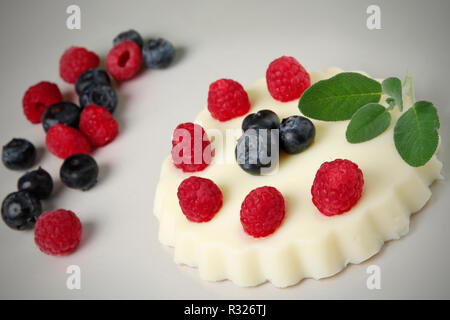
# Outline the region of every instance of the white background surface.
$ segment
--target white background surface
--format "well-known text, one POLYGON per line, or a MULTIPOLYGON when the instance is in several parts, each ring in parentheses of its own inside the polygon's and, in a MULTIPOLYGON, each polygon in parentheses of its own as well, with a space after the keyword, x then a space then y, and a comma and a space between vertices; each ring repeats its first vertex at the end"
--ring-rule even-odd
MULTIPOLYGON (((448 251, 450 236, 449 187, 446 179, 433 184, 433 197, 421 212, 413 216, 409 234, 400 240, 387 243, 378 255, 360 265, 351 265, 335 277, 318 281, 308 279, 293 287, 278 289, 267 283, 255 288, 239 288, 228 281, 210 283, 200 280, 196 269, 174 265, 172 250, 161 245, 157 239, 158 223, 152 212, 154 190, 158 179, 161 161, 169 153, 171 132, 178 123, 192 120, 205 105, 209 83, 223 77, 233 78, 245 86, 263 76, 270 61, 282 55, 293 55, 309 70, 318 70, 335 65, 347 70, 364 70, 374 77, 403 76, 409 67, 415 79, 416 98, 432 101, 439 109, 442 141, 439 157, 444 162, 443 175, 448 178, 450 112, 448 75, 450 68, 449 57, 450 1, 271 1, 0 1, 0 98, 0 137, 2 146, 14 137, 26 137, 38 147, 38 164, 51 173, 55 180, 54 196, 43 204, 45 210, 64 208, 75 211, 83 221, 84 237, 79 250, 67 257, 52 257, 41 253, 34 245, 33 232, 16 232, 0 222, 0 298, 65 298, 226 299, 288 299, 359 298, 363 299, 420 298, 450 298, 450 262, 448 251), (84 46, 104 57, 110 48, 115 34, 133 27, 146 38, 160 36, 171 40, 179 51, 176 63, 167 70, 142 72, 138 77, 119 87, 120 104, 115 114, 120 124, 120 135, 115 142, 93 154, 100 165, 101 175, 97 186, 87 193, 62 187, 58 177, 61 161, 45 150, 43 128, 26 121, 21 108, 22 95, 29 86, 41 80, 57 82, 68 100, 73 96, 73 89, 58 77, 58 60, 63 51, 71 45, 84 46), (70 31, 65 27, 66 9, 71 3, 81 6, 81 30, 70 31), (366 9, 371 3, 381 6, 382 30, 366 29, 366 9), (366 269, 374 263, 381 268, 381 290, 368 290, 366 269), (81 290, 68 290, 66 268, 73 264, 81 267, 81 290)), ((0 198, 14 191, 21 172, 10 171, 0 166, 0 198)))

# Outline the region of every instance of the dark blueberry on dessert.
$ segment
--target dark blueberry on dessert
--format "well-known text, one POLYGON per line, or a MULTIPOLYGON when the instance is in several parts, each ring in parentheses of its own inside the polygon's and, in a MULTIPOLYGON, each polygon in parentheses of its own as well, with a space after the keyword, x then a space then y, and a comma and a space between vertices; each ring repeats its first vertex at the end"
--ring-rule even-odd
POLYGON ((5 223, 12 229, 21 230, 28 229, 33 227, 37 219, 42 214, 42 207, 39 199, 29 192, 25 191, 19 191, 10 194, 3 200, 2 207, 2 217, 5 223))
POLYGON ((247 115, 243 121, 242 125, 242 129, 244 132, 249 129, 279 129, 280 122, 278 117, 273 111, 269 110, 260 110, 260 111, 247 115))
POLYGON ((134 41, 142 50, 143 44, 143 40, 141 36, 136 30, 130 29, 130 30, 122 32, 114 38, 113 42, 114 46, 115 46, 123 41, 129 40, 134 41))
POLYGON ((64 162, 60 170, 60 176, 61 180, 66 186, 70 188, 77 189, 85 191, 96 185, 99 169, 95 159, 88 155, 82 154, 76 154, 67 158, 64 162))
POLYGON ((236 146, 235 153, 236 161, 243 170, 254 175, 263 175, 268 173, 277 165, 279 156, 279 145, 278 130, 258 129, 248 129, 239 139, 236 146))
POLYGON ((42 116, 42 125, 46 133, 54 124, 62 124, 76 128, 78 128, 79 121, 81 110, 76 104, 69 102, 59 102, 48 107, 44 112, 42 116))
POLYGON ((152 68, 158 69, 167 67, 171 64, 174 59, 175 55, 175 50, 172 44, 168 41, 161 38, 149 40, 145 45, 142 50, 142 58, 144 63, 147 67, 152 68))
POLYGON ((7 144, 2 148, 2 161, 5 166, 10 169, 15 170, 20 170, 30 168, 34 164, 36 157, 36 150, 33 144, 29 141, 25 139, 19 138, 14 138, 7 144))
POLYGON ((80 95, 80 104, 82 108, 83 108, 89 105, 96 105, 105 107, 110 113, 113 113, 117 106, 118 101, 117 96, 113 88, 107 85, 101 84, 97 84, 91 87, 86 90, 80 95))
POLYGON ((91 68, 82 73, 77 79, 75 85, 76 92, 80 95, 85 91, 91 87, 100 84, 110 86, 110 78, 108 74, 105 70, 98 68, 91 68))
POLYGON ((26 173, 21 177, 19 178, 18 183, 18 190, 22 191, 26 191, 32 194, 39 199, 45 199, 49 197, 53 189, 53 182, 52 178, 48 172, 43 169, 39 167, 37 170, 30 171, 26 173))
POLYGON ((300 116, 290 116, 290 117, 283 119, 280 125, 280 147, 286 152, 290 154, 295 154, 301 152, 311 145, 314 140, 315 136, 315 128, 312 122, 308 119, 304 117, 300 116))

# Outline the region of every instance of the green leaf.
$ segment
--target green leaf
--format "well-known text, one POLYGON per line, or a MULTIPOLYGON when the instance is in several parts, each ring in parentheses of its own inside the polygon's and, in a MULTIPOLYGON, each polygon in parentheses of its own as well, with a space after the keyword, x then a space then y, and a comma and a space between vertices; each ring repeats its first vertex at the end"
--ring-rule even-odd
MULTIPOLYGON (((382 82, 382 91, 391 97, 395 100, 395 103, 398 107, 400 111, 403 111, 402 89, 402 85, 401 80, 395 77, 391 77, 386 79, 382 82)), ((391 105, 390 101, 388 103, 391 105)))
POLYGON ((391 115, 385 107, 377 103, 370 103, 359 109, 353 116, 346 130, 346 137, 348 142, 353 143, 357 143, 364 142, 376 137, 385 131, 389 127, 391 120, 391 115))
POLYGON ((394 129, 394 139, 395 145, 401 157, 410 165, 414 167, 424 166, 435 152, 438 144, 439 139, 438 130, 440 126, 437 110, 432 103, 425 101, 418 101, 407 111, 399 118, 394 129))
POLYGON ((393 108, 394 108, 396 104, 394 99, 392 98, 387 98, 386 101, 387 104, 388 102, 389 106, 389 110, 393 110, 393 108))
POLYGON ((302 95, 299 101, 299 109, 304 115, 317 120, 332 121, 349 120, 356 111, 363 106, 369 103, 376 103, 380 101, 382 92, 382 88, 380 83, 359 73, 348 72, 337 74, 337 75, 329 79, 319 81, 306 90, 302 95))

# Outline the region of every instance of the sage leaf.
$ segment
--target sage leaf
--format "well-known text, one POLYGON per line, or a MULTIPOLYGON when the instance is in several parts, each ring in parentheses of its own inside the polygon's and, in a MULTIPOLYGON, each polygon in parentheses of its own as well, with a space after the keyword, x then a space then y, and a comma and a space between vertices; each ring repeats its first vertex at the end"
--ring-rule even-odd
MULTIPOLYGON (((402 112, 403 110, 402 89, 402 85, 401 80, 395 77, 391 77, 386 79, 382 82, 382 88, 383 92, 393 98, 400 111, 402 112)), ((387 102, 391 105, 392 105, 391 102, 387 102)))
POLYGON ((350 121, 346 131, 346 137, 348 142, 353 143, 361 143, 373 139, 385 131, 389 126, 391 122, 391 115, 385 107, 377 103, 369 103, 358 110, 352 117, 351 121, 350 121))
POLYGON ((390 104, 389 105, 389 110, 393 110, 396 104, 394 99, 390 97, 386 99, 386 103, 390 104))
POLYGON ((440 126, 437 110, 431 102, 423 101, 418 101, 399 118, 394 129, 394 140, 396 148, 403 160, 413 167, 417 167, 425 165, 430 159, 436 151, 439 140, 438 130, 440 126))
POLYGON ((349 120, 356 111, 363 106, 369 103, 377 103, 380 101, 382 90, 381 84, 375 80, 358 73, 350 72, 343 72, 329 79, 319 81, 307 89, 300 98, 298 107, 303 114, 308 117, 319 120, 328 121, 334 121, 349 120))

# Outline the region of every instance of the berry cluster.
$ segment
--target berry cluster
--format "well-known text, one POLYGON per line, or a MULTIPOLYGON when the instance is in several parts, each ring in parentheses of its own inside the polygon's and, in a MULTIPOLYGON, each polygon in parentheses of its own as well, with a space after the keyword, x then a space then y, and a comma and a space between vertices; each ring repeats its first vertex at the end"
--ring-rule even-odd
MULTIPOLYGON (((85 191, 93 187, 97 181, 99 170, 97 163, 90 154, 97 148, 111 143, 119 133, 119 126, 113 114, 118 104, 118 98, 110 77, 117 81, 125 81, 134 77, 141 69, 142 65, 156 69, 165 68, 171 64, 175 56, 175 50, 171 43, 163 39, 151 39, 145 44, 140 34, 133 29, 118 34, 113 41, 113 47, 106 56, 105 63, 106 70, 99 68, 100 59, 97 54, 84 48, 73 46, 64 51, 59 61, 59 76, 66 82, 73 85, 79 99, 79 105, 64 100, 60 90, 56 84, 46 81, 39 82, 26 90, 22 100, 23 111, 27 119, 32 123, 41 123, 46 134, 45 141, 48 151, 64 160, 59 172, 61 182, 68 187, 85 191)), ((18 191, 9 194, 2 203, 2 219, 10 227, 19 231, 35 227, 35 242, 42 252, 53 255, 64 255, 73 252, 78 246, 81 239, 82 229, 81 222, 73 212, 61 209, 43 213, 41 201, 50 197, 53 187, 53 179, 47 171, 39 167, 37 170, 27 172, 18 179, 18 191)), ((7 168, 15 170, 24 170, 32 167, 36 159, 36 149, 32 143, 25 139, 12 139, 2 150, 2 161, 7 168)))
MULTIPOLYGON (((308 118, 294 115, 281 120, 272 110, 261 110, 245 117, 242 123, 243 134, 238 140, 235 151, 235 157, 240 167, 250 174, 261 175, 265 169, 270 170, 277 164, 280 150, 290 154, 301 153, 313 143, 315 136, 315 126, 308 118)), ((317 172, 311 191, 313 204, 325 215, 329 216, 341 214, 350 210, 360 199, 364 182, 362 172, 357 165, 348 160, 337 160, 323 164, 317 172)), ((281 225, 285 215, 285 203, 283 195, 275 188, 270 186, 263 186, 253 190, 246 196, 241 205, 240 220, 244 231, 251 236, 256 238, 269 236, 281 225)), ((215 216, 222 206, 223 197, 220 188, 211 180, 191 175, 179 185, 177 194, 181 210, 190 222, 208 222, 215 216)), ((204 130, 200 125, 189 123, 182 123, 175 129, 172 141, 172 157, 174 165, 186 172, 195 172, 203 170, 208 166, 211 155, 210 142, 204 130), (194 164, 193 159, 197 156, 198 161, 194 164)), ((267 89, 275 100, 285 102, 300 98, 301 94, 310 86, 310 75, 295 58, 283 56, 271 62, 266 72, 267 89)), ((212 117, 220 121, 227 121, 247 114, 251 105, 248 95, 240 83, 230 79, 220 79, 210 85, 208 95, 208 109, 212 117)))
POLYGON ((244 120, 242 124, 243 135, 238 140, 235 150, 235 155, 237 162, 242 169, 251 174, 260 175, 271 171, 278 162, 280 149, 289 154, 296 154, 301 152, 313 143, 315 135, 315 128, 312 122, 308 119, 304 117, 295 115, 284 119, 280 122, 278 117, 272 110, 262 110, 248 115, 244 120))

